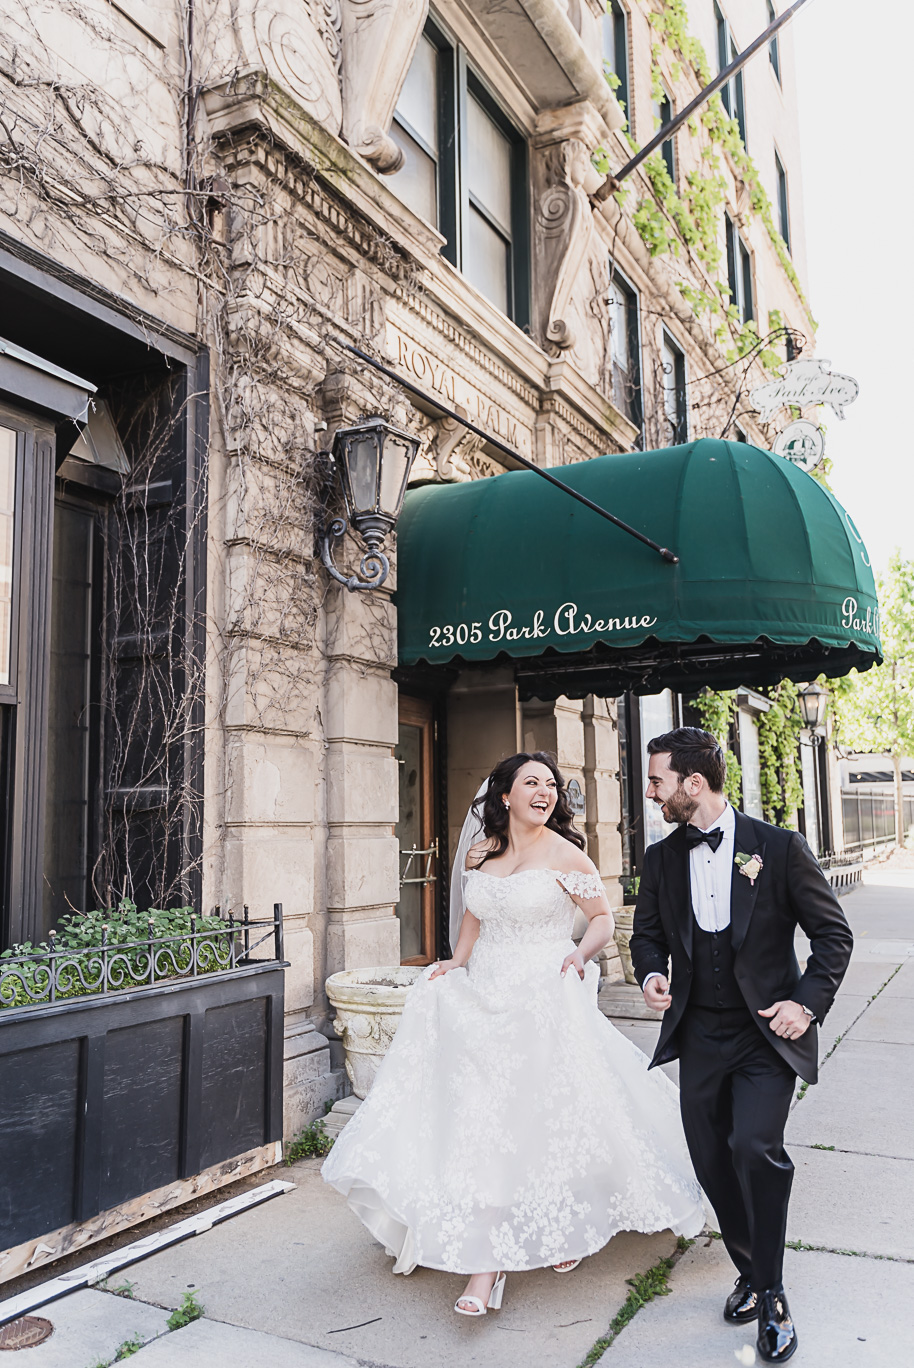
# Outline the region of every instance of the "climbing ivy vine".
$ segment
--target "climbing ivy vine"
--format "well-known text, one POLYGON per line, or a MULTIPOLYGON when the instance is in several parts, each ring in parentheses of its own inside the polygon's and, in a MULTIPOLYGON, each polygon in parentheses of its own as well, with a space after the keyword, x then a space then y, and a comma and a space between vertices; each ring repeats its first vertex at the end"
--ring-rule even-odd
POLYGON ((797 687, 790 680, 783 680, 777 685, 763 691, 773 706, 759 718, 759 738, 763 815, 766 820, 781 825, 788 825, 788 819, 804 803, 799 758, 799 733, 802 726, 797 687))
MULTIPOLYGON (((770 709, 759 717, 758 724, 763 816, 766 821, 779 825, 788 825, 795 812, 804 803, 799 761, 799 733, 802 725, 796 685, 785 679, 777 685, 760 691, 771 703, 770 709)), ((706 690, 692 702, 703 727, 718 739, 726 752, 727 765, 726 796, 737 807, 742 800, 742 771, 733 749, 735 737, 736 691, 726 690, 718 691, 706 690)))
POLYGON ((736 691, 714 691, 707 689, 694 700, 693 705, 698 713, 703 728, 717 738, 726 754, 726 772, 725 795, 735 807, 742 807, 742 772, 740 764, 732 748, 736 710, 736 691))
MULTIPOLYGON (((714 294, 680 281, 678 287, 698 318, 705 314, 716 321, 715 338, 728 348, 728 360, 736 360, 759 346, 759 333, 754 321, 741 325, 727 279, 718 278, 723 255, 720 244, 720 206, 725 202, 727 186, 720 154, 726 153, 748 193, 749 208, 762 221, 783 269, 811 318, 809 307, 789 251, 775 223, 772 206, 757 169, 744 146, 737 121, 729 116, 719 93, 685 125, 692 137, 701 140, 701 168, 688 172, 682 194, 673 183, 661 154, 647 158, 643 167, 653 194, 641 198, 633 212, 633 223, 652 255, 680 255, 682 241, 703 265, 712 279, 714 294)), ((669 74, 675 84, 682 79, 684 65, 692 69, 702 87, 712 79, 711 67, 701 42, 689 33, 686 0, 659 0, 659 8, 647 16, 657 38, 652 44, 652 96, 659 100, 663 96, 660 61, 663 47, 678 55, 672 62, 669 74)), ((760 348, 757 359, 770 371, 780 367, 782 359, 769 347, 760 348)), ((609 171, 608 158, 600 148, 598 169, 609 171)), ((605 67, 606 80, 615 89, 618 78, 605 67)), ((639 147, 626 128, 626 137, 635 151, 639 147)), ((626 194, 625 188, 615 194, 620 205, 626 194)))

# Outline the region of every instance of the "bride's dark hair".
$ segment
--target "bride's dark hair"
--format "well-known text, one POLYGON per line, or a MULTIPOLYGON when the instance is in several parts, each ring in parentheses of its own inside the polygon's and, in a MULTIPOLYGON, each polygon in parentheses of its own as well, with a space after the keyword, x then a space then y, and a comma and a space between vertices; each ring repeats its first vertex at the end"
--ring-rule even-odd
POLYGON ((509 811, 502 800, 510 791, 519 770, 528 762, 537 762, 547 767, 555 778, 557 794, 555 805, 546 826, 580 848, 585 849, 585 837, 574 828, 574 818, 568 799, 564 780, 553 755, 538 751, 531 753, 519 753, 501 760, 491 772, 485 793, 475 800, 473 806, 477 811, 482 804, 481 818, 486 838, 495 842, 494 848, 486 852, 477 868, 490 859, 502 855, 508 847, 509 811))

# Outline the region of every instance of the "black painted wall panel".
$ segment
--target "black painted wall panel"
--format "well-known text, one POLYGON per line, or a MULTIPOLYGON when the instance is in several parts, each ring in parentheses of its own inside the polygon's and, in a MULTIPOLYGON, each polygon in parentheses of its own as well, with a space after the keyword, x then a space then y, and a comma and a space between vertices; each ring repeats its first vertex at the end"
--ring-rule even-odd
POLYGON ((81 1041, 72 1039, 30 1049, 0 1058, 0 1250, 13 1246, 37 1234, 55 1230, 73 1220, 81 1041))
POLYGON ((179 1176, 182 1068, 184 1017, 174 1017, 109 1032, 106 1040, 100 1207, 105 1210, 135 1196, 175 1181, 179 1176))
POLYGON ((265 1143, 268 1137, 265 1110, 264 1062, 267 1045, 267 1011, 270 999, 263 997, 230 1006, 212 1008, 206 1014, 205 1040, 203 1052, 202 1127, 201 1168, 265 1143))

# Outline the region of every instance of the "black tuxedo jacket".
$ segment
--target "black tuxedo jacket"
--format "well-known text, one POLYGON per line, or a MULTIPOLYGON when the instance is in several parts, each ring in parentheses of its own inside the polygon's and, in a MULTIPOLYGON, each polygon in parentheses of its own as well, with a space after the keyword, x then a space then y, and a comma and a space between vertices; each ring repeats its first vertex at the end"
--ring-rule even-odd
MULTIPOLYGON (((804 838, 799 834, 735 812, 735 853, 759 854, 764 865, 754 884, 733 867, 731 883, 731 920, 735 975, 744 1000, 760 1030, 800 1077, 812 1084, 817 1081, 818 1040, 814 1022, 798 1040, 778 1038, 757 1011, 785 999, 807 1006, 821 1023, 831 1006, 850 959, 854 939, 836 897, 804 838), (806 971, 801 974, 794 950, 794 936, 798 924, 812 943, 806 971)), ((645 852, 631 942, 633 966, 640 985, 652 971, 667 975, 670 959, 672 1005, 665 1013, 651 1068, 677 1058, 676 1032, 686 1007, 691 986, 694 915, 691 899, 689 850, 682 826, 645 852)))

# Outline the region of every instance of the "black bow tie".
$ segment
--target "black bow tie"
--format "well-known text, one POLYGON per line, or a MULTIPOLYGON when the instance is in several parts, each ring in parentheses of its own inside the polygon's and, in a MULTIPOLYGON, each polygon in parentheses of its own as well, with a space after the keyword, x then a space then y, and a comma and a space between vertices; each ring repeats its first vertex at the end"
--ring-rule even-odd
POLYGON ((703 831, 689 824, 686 828, 686 839, 690 849, 702 843, 707 843, 715 853, 724 838, 724 833, 719 827, 709 831, 703 831))

